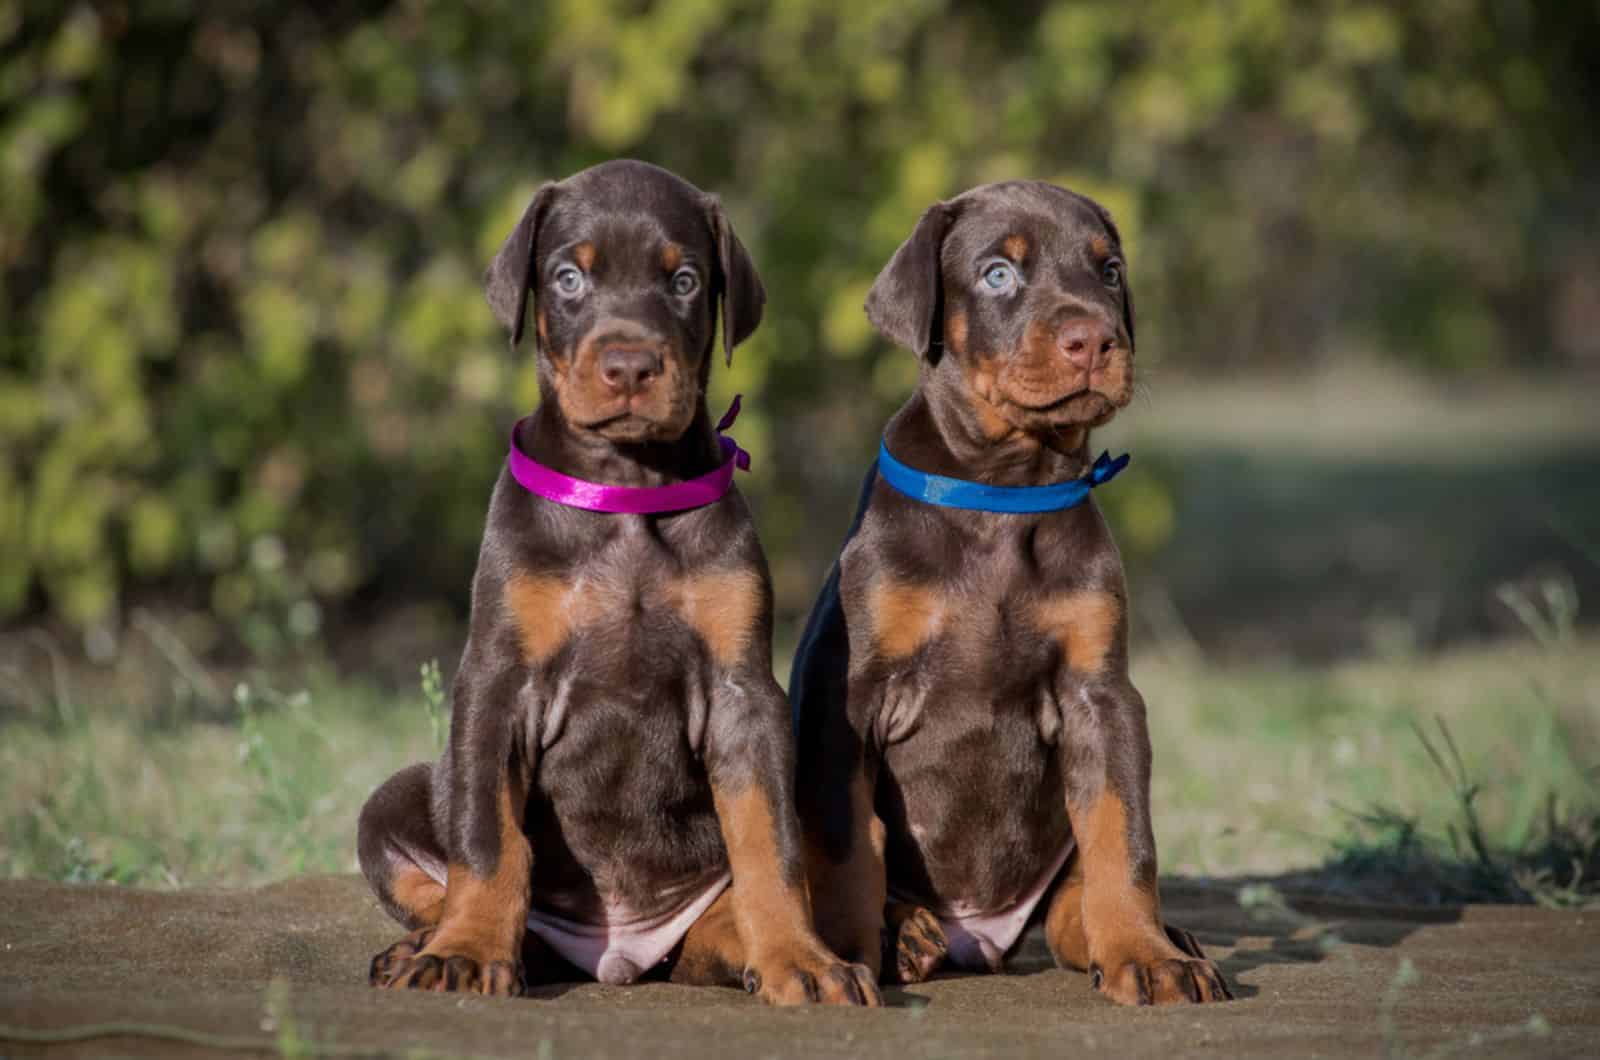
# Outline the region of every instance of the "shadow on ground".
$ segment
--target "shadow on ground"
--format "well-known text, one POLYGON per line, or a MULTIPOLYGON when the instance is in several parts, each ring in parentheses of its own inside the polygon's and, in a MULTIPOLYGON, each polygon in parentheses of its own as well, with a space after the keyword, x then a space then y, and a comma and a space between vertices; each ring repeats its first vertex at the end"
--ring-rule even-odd
POLYGON ((1586 1055, 1600 1031, 1600 917, 1521 906, 1423 910, 1311 900, 1250 912, 1227 885, 1172 883, 1163 891, 1168 916, 1197 933, 1242 996, 1235 1004, 1124 1010, 1091 995, 1084 975, 1053 969, 1039 937, 1029 937, 1006 976, 949 976, 891 994, 887 1011, 771 1010, 737 991, 660 985, 559 987, 516 1001, 376 992, 363 985, 367 960, 398 934, 356 877, 314 877, 251 891, 154 892, 24 881, 0 884, 0 1053, 27 1055, 43 1052, 170 1056, 214 1051, 277 1053, 280 1035, 348 1050, 519 1057, 649 1053, 653 1060, 714 1055, 806 1056, 1053 1056, 1096 1048, 1135 1058, 1208 1048, 1227 1056, 1397 1055, 1473 1045, 1472 1055, 1586 1055), (1396 978, 1404 958, 1418 974, 1408 986, 1396 978), (1537 1038, 1527 1027, 1536 1015, 1549 1029, 1537 1038), (77 1039, 46 1046, 40 1038, 77 1039))

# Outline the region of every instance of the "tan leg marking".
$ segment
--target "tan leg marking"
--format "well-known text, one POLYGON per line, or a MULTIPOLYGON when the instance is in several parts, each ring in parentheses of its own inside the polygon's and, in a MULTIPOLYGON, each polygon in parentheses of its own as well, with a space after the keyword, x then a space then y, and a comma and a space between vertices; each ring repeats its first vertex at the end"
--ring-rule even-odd
POLYGON ((1098 590, 1064 592, 1038 601, 1031 608, 1031 617, 1036 627, 1059 644, 1069 667, 1079 674, 1094 674, 1101 670, 1116 644, 1122 620, 1122 605, 1116 595, 1098 590))
POLYGON ((733 793, 712 789, 732 872, 735 925, 745 951, 747 987, 773 1003, 784 1005, 817 1002, 844 1004, 880 1004, 881 999, 867 969, 849 967, 830 953, 812 929, 806 886, 785 881, 777 843, 776 822, 770 800, 755 784, 733 793))
POLYGON ((390 988, 472 992, 502 996, 517 996, 526 987, 520 961, 530 898, 532 851, 516 819, 512 787, 503 780, 497 801, 499 825, 499 854, 494 871, 487 877, 480 877, 464 864, 450 863, 437 927, 423 927, 373 959, 370 977, 374 985, 390 988))
POLYGON ((517 958, 526 924, 531 888, 532 850, 515 817, 512 803, 513 795, 509 784, 502 783, 497 803, 500 853, 493 874, 482 879, 465 865, 453 863, 448 866, 445 902, 438 934, 429 949, 450 952, 460 950, 481 954, 488 960, 509 960, 517 958))
POLYGON ((1052 897, 1045 923, 1046 939, 1053 956, 1059 965, 1087 972, 1090 963, 1083 914, 1083 895, 1084 889, 1083 860, 1080 852, 1074 852, 1071 857, 1067 876, 1061 881, 1052 897))
POLYGON ((431 927, 437 925, 443 913, 445 888, 425 872, 418 868, 408 866, 396 872, 389 885, 391 900, 407 912, 406 924, 413 928, 431 927))
MULTIPOLYGON (((1082 867, 1081 917, 1089 967, 1100 991, 1121 1004, 1221 1001, 1231 997, 1219 972, 1211 962, 1190 956, 1178 948, 1163 928, 1156 882, 1134 879, 1128 841, 1126 805, 1114 793, 1106 792, 1071 817, 1080 843, 1079 859, 1082 867)), ((1071 910, 1063 907, 1052 944, 1063 963, 1075 956, 1070 928, 1071 910)), ((1057 912, 1057 903, 1052 903, 1051 916, 1057 912)))
POLYGON ((739 936, 732 888, 724 891, 691 927, 686 935, 678 958, 669 974, 669 981, 691 985, 716 986, 740 986, 746 962, 744 945, 739 936))

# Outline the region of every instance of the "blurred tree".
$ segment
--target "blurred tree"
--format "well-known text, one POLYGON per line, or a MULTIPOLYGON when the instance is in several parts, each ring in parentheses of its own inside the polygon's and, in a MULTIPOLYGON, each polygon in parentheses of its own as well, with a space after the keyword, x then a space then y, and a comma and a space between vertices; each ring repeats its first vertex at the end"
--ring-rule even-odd
MULTIPOLYGON (((1143 355, 1183 370, 1295 367, 1359 346, 1447 372, 1475 372, 1594 353, 1582 295, 1600 288, 1595 232, 1596 5, 1454 0, 1422 5, 1321 0, 998 2, 938 0, 563 0, 282 5, 222 0, 0 0, 0 615, 50 611, 82 625, 112 618, 132 586, 180 594, 252 629, 314 635, 327 603, 464 595, 485 500, 512 413, 537 400, 530 355, 509 356, 477 289, 480 269, 538 182, 617 154, 650 158, 723 195, 772 292, 767 324, 714 386, 751 396, 739 433, 758 456, 753 484, 786 621, 802 612, 845 523, 878 426, 915 380, 914 359, 875 338, 859 309, 868 283, 928 202, 980 181, 1015 176, 1050 178, 1100 198, 1118 215, 1130 245, 1143 355)), ((1109 495, 1144 548, 1160 545, 1172 508, 1148 489, 1109 495)))

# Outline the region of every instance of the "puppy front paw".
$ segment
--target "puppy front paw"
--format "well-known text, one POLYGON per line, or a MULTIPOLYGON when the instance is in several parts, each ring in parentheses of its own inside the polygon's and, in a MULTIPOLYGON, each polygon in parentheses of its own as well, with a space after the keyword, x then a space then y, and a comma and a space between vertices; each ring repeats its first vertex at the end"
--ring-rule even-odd
POLYGON ((1212 961, 1206 958, 1191 933, 1168 925, 1163 937, 1151 944, 1109 949, 1105 956, 1091 961, 1090 974, 1092 987, 1119 1004, 1136 1005, 1179 1003, 1210 1003, 1233 1000, 1233 996, 1220 972, 1212 961))
POLYGON ((369 982, 377 988, 477 993, 489 996, 514 997, 523 995, 526 986, 522 963, 516 959, 502 959, 439 939, 436 927, 413 932, 373 958, 369 971, 369 982))
POLYGON ((872 973, 865 965, 845 963, 819 945, 811 947, 797 947, 785 952, 775 953, 752 963, 743 973, 743 985, 748 992, 756 994, 770 1004, 787 1006, 811 1003, 879 1007, 883 1003, 872 973))

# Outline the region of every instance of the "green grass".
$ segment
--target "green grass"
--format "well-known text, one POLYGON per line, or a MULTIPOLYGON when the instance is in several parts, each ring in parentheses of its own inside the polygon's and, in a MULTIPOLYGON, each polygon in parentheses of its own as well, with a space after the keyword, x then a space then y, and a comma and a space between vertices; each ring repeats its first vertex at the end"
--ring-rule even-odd
POLYGON ((390 698, 356 684, 330 682, 325 677, 287 695, 259 682, 238 684, 225 711, 207 704, 200 718, 145 717, 108 707, 77 709, 50 717, 9 720, 0 726, 0 774, 8 779, 0 801, 0 875, 165 886, 254 883, 307 872, 348 871, 354 867, 354 825, 361 803, 395 768, 435 753, 437 726, 423 696, 390 698))
MULTIPOLYGON (((1563 625, 1540 639, 1525 637, 1429 657, 1363 661, 1326 667, 1215 667, 1170 646, 1139 646, 1135 676, 1149 703, 1156 763, 1153 799, 1164 873, 1190 876, 1278 876, 1293 884, 1410 901, 1503 900, 1580 904, 1596 900, 1600 797, 1600 642, 1563 625)), ((355 818, 367 794, 394 769, 434 754, 446 728, 442 674, 426 665, 415 690, 396 696, 320 674, 286 693, 259 679, 238 684, 225 703, 190 702, 183 713, 166 706, 143 713, 85 704, 12 716, 0 724, 0 875, 162 886, 257 883, 299 873, 353 870, 355 818)))
POLYGON ((1357 662, 1314 670, 1265 667, 1219 671, 1191 663, 1156 660, 1135 671, 1149 704, 1156 763, 1153 797, 1164 872, 1208 876, 1285 876, 1285 884, 1365 897, 1424 903, 1476 900, 1587 904, 1600 899, 1600 641, 1569 632, 1549 643, 1519 640, 1452 651, 1432 658, 1357 662))

